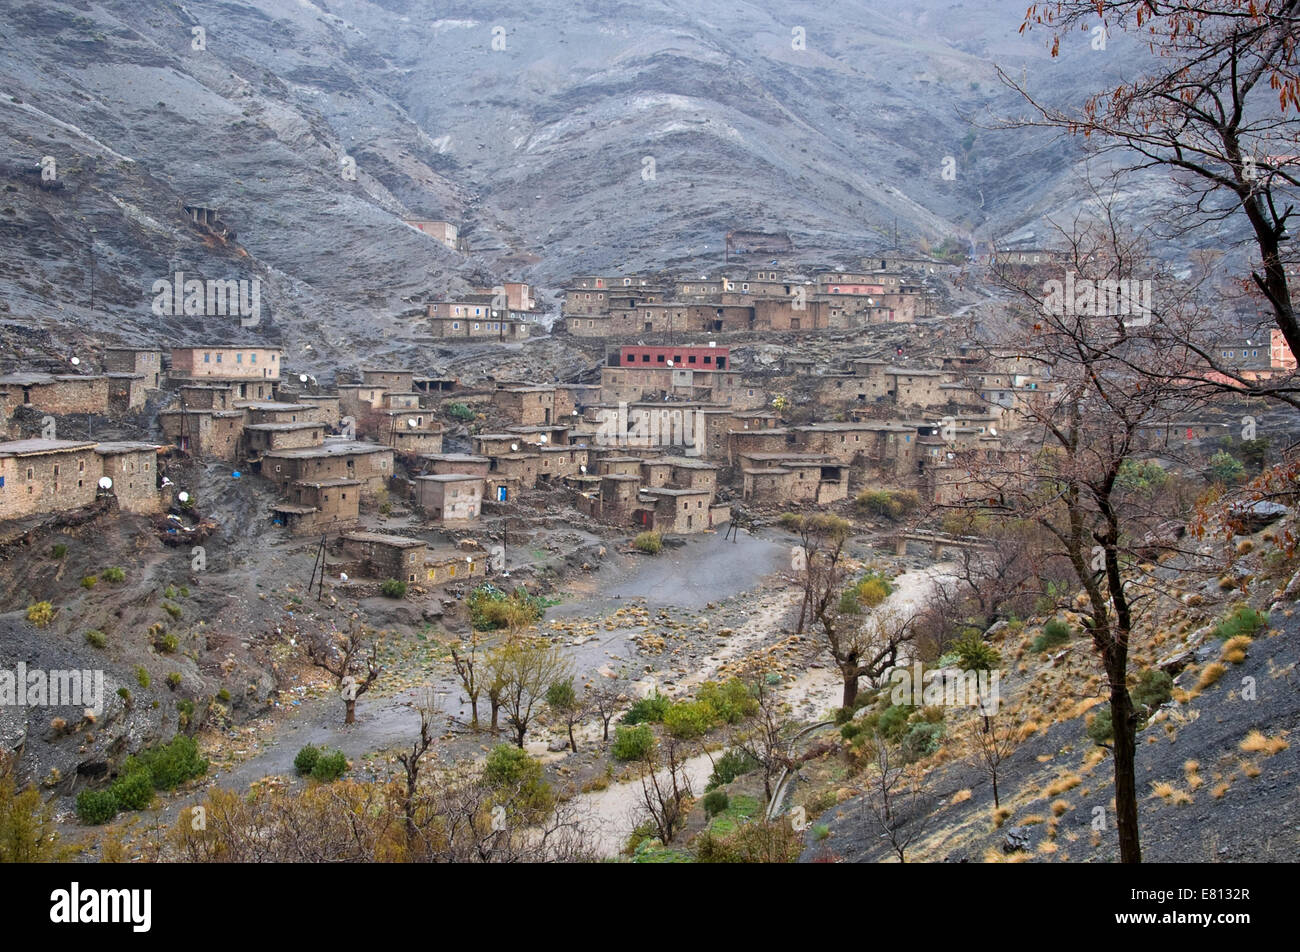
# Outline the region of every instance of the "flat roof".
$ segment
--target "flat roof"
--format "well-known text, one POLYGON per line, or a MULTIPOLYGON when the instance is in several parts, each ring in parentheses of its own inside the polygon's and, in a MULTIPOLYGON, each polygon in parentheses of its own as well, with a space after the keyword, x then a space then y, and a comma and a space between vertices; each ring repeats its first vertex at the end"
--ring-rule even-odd
POLYGON ((51 440, 37 438, 4 442, 0 444, 0 457, 70 452, 91 449, 95 447, 95 443, 87 441, 51 440))
POLYGON ((340 477, 337 478, 313 481, 311 480, 300 480, 294 481, 293 485, 310 487, 315 488, 333 488, 347 486, 361 485, 361 480, 340 477))
POLYGON ((304 421, 271 423, 257 424, 247 424, 243 429, 265 432, 279 432, 299 430, 313 428, 323 428, 324 424, 318 422, 304 421))
POLYGON ((426 474, 413 477, 418 480, 442 482, 465 481, 475 481, 479 482, 483 481, 484 477, 479 475, 460 473, 449 473, 445 474, 426 474))
POLYGON ((245 409, 279 411, 306 409, 312 409, 307 404, 289 403, 274 401, 258 401, 238 400, 234 402, 234 406, 245 409))
POLYGON ((689 495, 709 495, 711 491, 703 489, 693 488, 684 489, 665 487, 645 487, 641 492, 646 495, 680 496, 689 495))
POLYGON ((117 441, 96 444, 95 451, 101 455, 114 455, 137 452, 156 452, 163 447, 158 444, 139 441, 117 441))
POLYGON ((741 453, 743 458, 766 462, 787 462, 793 464, 815 464, 824 462, 834 465, 843 466, 848 464, 840 463, 830 456, 823 454, 784 453, 741 453))
POLYGON ((327 440, 319 446, 280 449, 264 454, 268 457, 287 458, 310 458, 359 454, 371 454, 383 451, 392 452, 392 448, 384 445, 345 440, 327 440))
POLYGON ((400 548, 406 548, 427 547, 427 543, 423 540, 402 536, 365 531, 343 533, 342 539, 350 541, 370 542, 400 548))
POLYGON ((12 384, 20 386, 46 384, 58 382, 91 381, 98 379, 105 379, 103 375, 56 374, 41 372, 17 372, 0 376, 0 384, 12 384))
POLYGON ((460 462, 489 463, 491 458, 470 454, 452 453, 440 454, 418 454, 416 458, 442 462, 460 462))

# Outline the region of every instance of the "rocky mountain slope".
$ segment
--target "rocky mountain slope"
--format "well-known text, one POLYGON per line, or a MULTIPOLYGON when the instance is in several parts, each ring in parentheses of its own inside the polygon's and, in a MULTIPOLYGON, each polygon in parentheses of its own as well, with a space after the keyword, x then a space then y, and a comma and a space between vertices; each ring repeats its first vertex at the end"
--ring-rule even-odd
POLYGON ((1078 206, 1077 144, 990 129, 991 118, 1015 111, 1016 98, 997 83, 993 63, 1029 76, 1042 95, 1075 102, 1122 64, 1120 38, 1094 52, 1085 33, 1052 61, 1043 35, 1017 36, 1023 3, 926 0, 917 3, 687 2, 534 4, 526 14, 506 2, 436 4, 427 0, 258 0, 185 4, 155 0, 10 3, 0 33, 0 226, 8 252, 0 263, 0 308, 18 323, 53 325, 69 352, 84 346, 76 335, 261 338, 285 343, 294 365, 316 372, 387 354, 419 360, 417 305, 426 298, 508 276, 554 290, 575 271, 719 264, 724 233, 736 227, 790 231, 801 256, 856 258, 863 250, 901 240, 983 239, 1033 228, 1038 216, 1078 206), (188 277, 261 280, 262 314, 256 327, 227 318, 160 317, 150 312, 153 283, 180 270, 188 277), (404 217, 447 218, 461 223, 473 252, 456 253, 401 223, 404 217), (186 203, 216 207, 236 235, 224 242, 196 228, 182 212, 186 203), (55 178, 42 184, 39 163, 48 155, 55 178))

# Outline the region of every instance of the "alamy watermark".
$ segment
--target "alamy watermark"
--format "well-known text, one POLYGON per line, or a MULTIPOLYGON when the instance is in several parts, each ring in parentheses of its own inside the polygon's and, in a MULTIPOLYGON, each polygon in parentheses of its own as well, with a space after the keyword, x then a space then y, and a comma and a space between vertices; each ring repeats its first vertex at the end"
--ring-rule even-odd
POLYGON ((617 409, 601 408, 597 415, 596 446, 644 447, 680 446, 685 448, 686 456, 701 456, 705 435, 704 412, 700 408, 689 409, 662 407, 640 407, 630 410, 626 402, 619 402, 617 409))
POLYGON ((1064 281, 1050 280, 1043 284, 1044 299, 1041 306, 1047 313, 1056 316, 1104 317, 1109 316, 1134 318, 1123 322, 1127 326, 1145 326, 1150 324, 1152 309, 1152 284, 1151 280, 1121 279, 1105 279, 1098 281, 1076 278, 1076 272, 1067 270, 1064 281))
POLYGON ((99 716, 103 713, 104 695, 104 670, 50 670, 35 668, 29 669, 24 662, 19 662, 13 670, 0 669, 0 707, 77 707, 99 716))
POLYGON ((924 669, 919 660, 910 667, 896 667, 890 672, 889 681, 892 686, 891 703, 895 705, 962 707, 976 707, 981 714, 988 716, 996 714, 1000 705, 1000 670, 961 670, 953 667, 924 669))
POLYGON ((151 285, 154 296, 151 308, 154 315, 161 317, 182 316, 238 316, 242 327, 251 327, 260 324, 260 279, 186 279, 184 272, 177 271, 170 279, 159 279, 151 285))

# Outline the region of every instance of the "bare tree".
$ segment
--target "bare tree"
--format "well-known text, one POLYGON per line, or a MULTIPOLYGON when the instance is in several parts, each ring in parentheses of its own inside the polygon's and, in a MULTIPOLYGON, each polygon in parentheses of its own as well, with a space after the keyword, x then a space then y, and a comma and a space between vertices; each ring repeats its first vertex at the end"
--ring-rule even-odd
POLYGON ((925 799, 924 775, 918 764, 906 762, 878 732, 873 739, 873 762, 869 772, 865 802, 880 832, 889 840, 891 848, 901 863, 906 862, 906 850, 922 831, 927 814, 925 799))
POLYGON ((602 743, 608 743, 610 722, 626 700, 626 696, 620 691, 616 685, 606 684, 596 684, 589 688, 586 694, 593 712, 602 721, 602 743))
POLYGON ((551 683, 545 695, 548 706, 558 715, 566 727, 570 750, 576 754, 577 748, 574 729, 591 711, 591 702, 586 694, 580 695, 574 687, 572 675, 551 683))
POLYGON ((776 693, 761 676, 753 680, 751 690, 759 704, 754 716, 731 732, 731 745, 745 753, 758 763, 762 772, 766 806, 770 804, 773 796, 772 782, 782 768, 791 767, 790 748, 794 727, 788 718, 788 705, 781 702, 776 693))
POLYGON ((433 742, 432 722, 437 710, 433 693, 429 691, 419 709, 420 719, 420 736, 413 742, 409 751, 403 750, 397 753, 398 762, 403 766, 405 785, 405 793, 403 801, 403 811, 408 849, 413 849, 418 833, 416 821, 416 795, 422 762, 433 742))
MULTIPOLYGON (((1019 82, 1002 73, 1003 82, 1017 90, 1031 107, 1030 116, 1009 125, 1047 127, 1082 136, 1101 155, 1115 154, 1122 162, 1117 177, 1154 170, 1166 172, 1186 196, 1167 223, 1174 236, 1230 233, 1234 224, 1246 225, 1259 261, 1248 282, 1294 354, 1300 355, 1300 327, 1289 268, 1297 263, 1288 249, 1289 225, 1300 188, 1300 84, 1297 35, 1300 30, 1300 0, 1059 0, 1029 6, 1022 30, 1045 25, 1052 33, 1052 53, 1058 54, 1063 37, 1102 22, 1102 31, 1130 33, 1154 53, 1144 74, 1094 94, 1077 110, 1064 110, 1041 103, 1019 82)), ((1186 327, 1170 324, 1164 340, 1178 351, 1191 351, 1214 375, 1196 373, 1188 378, 1241 393, 1264 395, 1300 406, 1297 377, 1253 378, 1222 362, 1213 343, 1186 333, 1186 327)), ((1158 361, 1150 360, 1144 366, 1162 375, 1158 361)))
MULTIPOLYGON (((469 638, 458 653, 456 645, 452 644, 451 651, 454 667, 468 698, 471 708, 471 727, 475 730, 479 729, 478 706, 479 697, 483 689, 483 665, 479 654, 480 638, 476 632, 472 632, 469 638)), ((495 713, 493 719, 493 728, 495 731, 495 713)))
POLYGON ((378 659, 378 642, 362 624, 353 619, 346 634, 340 642, 332 633, 320 633, 308 644, 308 655, 311 663, 333 675, 337 682, 346 707, 345 724, 354 724, 357 699, 367 692, 382 672, 378 659))
POLYGON ((663 743, 650 751, 640 762, 640 778, 642 790, 641 804, 645 815, 654 826, 662 843, 668 845, 684 826, 693 794, 681 746, 676 739, 669 737, 663 743))
POLYGON ((963 726, 961 738, 964 742, 968 761, 971 765, 983 771, 990 778, 995 807, 1000 806, 998 780, 1001 764, 1014 752, 1017 742, 1016 731, 996 715, 983 716, 976 714, 969 718, 963 726))

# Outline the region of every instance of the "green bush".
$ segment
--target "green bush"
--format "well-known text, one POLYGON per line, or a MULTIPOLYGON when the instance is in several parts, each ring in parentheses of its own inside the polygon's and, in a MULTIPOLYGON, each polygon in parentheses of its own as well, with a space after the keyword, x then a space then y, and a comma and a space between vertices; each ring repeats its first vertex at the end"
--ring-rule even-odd
POLYGON ((148 671, 142 666, 136 666, 135 670, 135 674, 137 682, 142 689, 148 689, 151 683, 151 679, 148 671))
POLYGON ((656 531, 646 531, 638 534, 634 539, 632 544, 635 549, 644 553, 654 555, 660 552, 662 548, 662 535, 656 531))
POLYGON ((395 599, 400 599, 404 598, 407 592, 407 584, 405 581, 393 578, 388 578, 381 585, 381 592, 384 596, 395 599))
POLYGON ((1217 639, 1225 641, 1229 639, 1240 635, 1251 636, 1261 627, 1268 623, 1268 614, 1259 612, 1249 605, 1243 603, 1238 605, 1218 623, 1212 633, 1217 639))
POLYGON ((336 750, 331 753, 321 752, 312 768, 311 775, 312 779, 321 782, 332 782, 340 778, 347 771, 347 760, 342 751, 336 750))
POLYGON ((652 729, 646 724, 640 724, 635 726, 620 726, 616 728, 615 738, 612 747, 613 756, 620 761, 630 761, 643 758, 653 749, 655 738, 652 729))
POLYGON ((106 647, 107 641, 105 633, 99 630, 91 629, 86 632, 85 637, 86 642, 93 647, 101 649, 106 647))
POLYGON ((940 723, 921 722, 912 725, 903 738, 900 744, 900 751, 904 759, 908 761, 914 761, 930 755, 938 751, 941 739, 944 734, 944 725, 940 723))
POLYGON ((83 588, 90 590, 94 588, 98 581, 98 577, 94 575, 90 575, 82 578, 80 583, 83 588))
POLYGON ((218 690, 216 697, 221 703, 229 703, 231 700, 231 696, 228 690, 224 687, 218 690))
POLYGON ((299 775, 307 775, 312 772, 320 756, 320 750, 313 745, 309 744, 301 748, 294 759, 294 767, 299 775))
POLYGON ((654 693, 636 701, 620 719, 620 723, 630 725, 652 722, 662 722, 671 704, 670 700, 656 690, 654 693))
POLYGON ((143 750, 138 754, 127 758, 125 771, 128 775, 142 769, 151 776, 154 787, 160 790, 170 790, 191 779, 205 773, 208 767, 208 761, 200 756, 196 742, 189 736, 177 735, 168 744, 143 750))
POLYGON ((740 776, 751 772, 759 768, 760 764, 750 753, 739 748, 731 748, 723 753, 714 763, 712 772, 706 784, 706 790, 711 790, 730 783, 740 776))
POLYGON ((76 811, 80 820, 84 823, 90 825, 100 825, 112 819, 118 811, 117 799, 111 790, 84 790, 78 796, 76 802, 76 811))
POLYGON ((1087 725, 1086 731, 1089 737, 1098 745, 1109 745, 1113 740, 1113 722, 1111 708, 1107 705, 1099 708, 1087 725))
POLYGON ((463 422, 467 422, 475 419, 475 413, 469 406, 463 403, 451 403, 445 409, 447 414, 454 419, 463 422))
POLYGON ((1054 618, 1045 624, 1041 634, 1031 643, 1031 650, 1035 652, 1041 652, 1068 642, 1072 635, 1072 628, 1063 620, 1054 618))
POLYGON ((712 682, 702 683, 696 693, 697 699, 709 705, 713 710, 717 719, 729 724, 738 723, 758 710, 758 701, 745 683, 740 678, 733 678, 724 683, 712 682))
POLYGON ((873 514, 896 520, 920 507, 920 498, 917 492, 909 490, 863 490, 854 500, 859 511, 873 514))
POLYGON ((1172 695, 1173 680, 1169 673, 1154 668, 1143 670, 1138 682, 1129 693, 1135 706, 1141 710, 1152 712, 1171 699, 1172 695))
POLYGON ((724 811, 729 807, 730 803, 729 797, 724 791, 718 790, 712 790, 703 797, 702 804, 705 810, 706 814, 710 817, 716 816, 724 811))
POLYGON ((106 581, 112 583, 119 583, 125 580, 125 572, 121 567, 113 566, 106 569, 101 573, 101 577, 106 581))
POLYGON ((57 543, 52 548, 51 556, 55 559, 62 559, 66 555, 68 548, 67 544, 63 543, 57 543))
POLYGON ((182 609, 178 606, 170 602, 164 602, 162 608, 174 619, 179 619, 182 615, 182 609))
POLYGON ((900 743, 908 730, 908 720, 915 707, 908 705, 891 705, 880 714, 875 725, 884 738, 893 743, 900 743))
POLYGON ((708 732, 715 725, 715 713, 710 705, 702 701, 673 703, 665 713, 663 720, 665 728, 672 736, 682 739, 688 739, 698 737, 708 732))
POLYGON ((176 652, 179 646, 179 641, 177 636, 172 633, 162 633, 155 643, 155 647, 160 651, 168 654, 176 652))
POLYGON ((148 808, 154 796, 154 787, 150 772, 146 769, 136 769, 118 780, 110 787, 119 810, 143 810, 148 808))
POLYGON ((501 788, 534 784, 542 780, 543 772, 541 764, 524 750, 514 745, 502 743, 496 746, 490 751, 485 763, 484 778, 492 788, 501 788))
POLYGON ((182 684, 182 676, 180 672, 172 671, 167 674, 165 680, 170 690, 175 690, 182 684))

